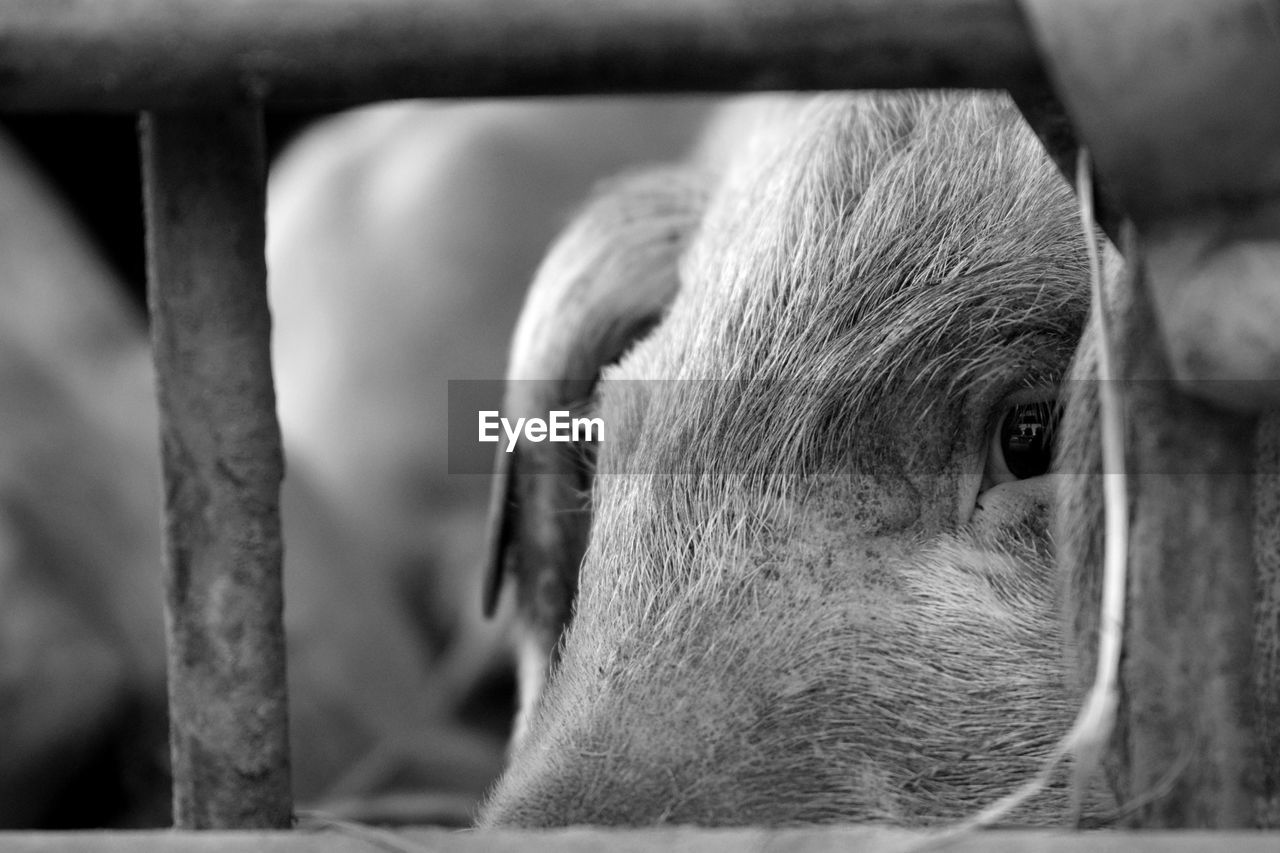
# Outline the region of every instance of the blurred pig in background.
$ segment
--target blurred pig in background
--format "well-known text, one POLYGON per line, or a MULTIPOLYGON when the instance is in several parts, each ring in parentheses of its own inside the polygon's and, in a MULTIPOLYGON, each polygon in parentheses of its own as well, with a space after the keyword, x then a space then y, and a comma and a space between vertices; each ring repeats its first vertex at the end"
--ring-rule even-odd
POLYGON ((164 660, 159 565, 159 486, 156 426, 144 327, 126 303, 123 292, 63 206, 16 148, 0 139, 0 757, 0 826, 78 826, 118 820, 146 822, 166 806, 153 795, 165 774, 164 660))

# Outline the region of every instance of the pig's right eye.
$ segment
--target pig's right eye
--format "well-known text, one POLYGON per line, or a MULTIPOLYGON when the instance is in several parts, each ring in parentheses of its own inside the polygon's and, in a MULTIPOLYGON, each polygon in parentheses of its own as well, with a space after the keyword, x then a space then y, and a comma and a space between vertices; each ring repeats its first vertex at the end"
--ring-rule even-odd
POLYGON ((1050 469, 1056 429, 1062 409, 1055 399, 1039 399, 1009 404, 991 429, 983 478, 983 490, 1003 483, 1033 478, 1047 473, 1050 469))

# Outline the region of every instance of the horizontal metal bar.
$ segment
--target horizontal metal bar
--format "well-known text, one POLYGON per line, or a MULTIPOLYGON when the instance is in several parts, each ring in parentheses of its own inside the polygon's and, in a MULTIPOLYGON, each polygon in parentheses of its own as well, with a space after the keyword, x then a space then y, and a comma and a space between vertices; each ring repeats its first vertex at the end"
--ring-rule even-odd
MULTIPOLYGON (((380 849, 427 850, 442 853, 593 853, 616 850, 662 853, 732 853, 767 850, 800 853, 844 853, 853 849, 871 853, 905 849, 910 842, 921 843, 930 838, 925 833, 862 827, 781 830, 669 828, 625 831, 583 828, 555 831, 460 832, 448 830, 414 830, 390 832, 355 826, 321 832, 220 832, 0 833, 0 849, 14 853, 94 851, 98 853, 159 853, 173 851, 201 853, 303 853, 363 853, 380 849)), ((1228 853, 1272 853, 1280 842, 1277 833, 1147 832, 1096 832, 1000 831, 975 833, 944 847, 950 853, 1188 853, 1211 849, 1228 853)))
POLYGON ((0 7, 0 109, 133 111, 143 109, 214 108, 251 100, 274 106, 337 107, 365 101, 416 96, 501 96, 639 92, 938 87, 1012 88, 1042 79, 1036 52, 1014 0, 653 0, 147 0, 6 0, 0 7))

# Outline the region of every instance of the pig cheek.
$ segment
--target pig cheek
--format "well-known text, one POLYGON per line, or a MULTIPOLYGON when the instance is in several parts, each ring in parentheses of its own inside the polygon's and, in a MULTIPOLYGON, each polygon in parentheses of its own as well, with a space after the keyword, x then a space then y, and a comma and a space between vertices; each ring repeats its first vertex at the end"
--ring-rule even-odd
POLYGON ((1048 475, 1004 483, 987 489, 978 496, 970 523, 973 530, 980 535, 993 535, 1016 528, 1030 528, 1047 538, 1048 520, 1054 504, 1054 476, 1048 475))

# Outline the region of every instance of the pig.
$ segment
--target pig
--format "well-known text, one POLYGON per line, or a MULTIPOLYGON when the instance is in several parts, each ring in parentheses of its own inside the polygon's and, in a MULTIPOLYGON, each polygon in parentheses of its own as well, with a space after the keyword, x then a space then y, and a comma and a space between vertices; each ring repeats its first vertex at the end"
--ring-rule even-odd
MULTIPOLYGON (((1037 770, 1074 717, 1081 684, 1068 665, 1073 638, 1060 622, 1065 585, 1052 548, 1058 386, 1069 369, 1088 314, 1088 269, 1074 196, 1008 98, 992 93, 882 93, 757 97, 732 106, 711 122, 700 148, 678 164, 626 176, 598 190, 538 271, 513 338, 506 405, 515 414, 555 405, 601 418, 607 438, 591 446, 524 445, 499 462, 488 572, 515 580, 522 645, 521 719, 507 769, 481 812, 480 826, 877 823, 928 827, 961 818, 1009 792, 1037 770)), ((1061 776, 1008 820, 1048 825, 1066 819, 1071 799, 1061 776)), ((1083 797, 1088 816, 1116 808, 1114 792, 1095 784, 1083 797)))

